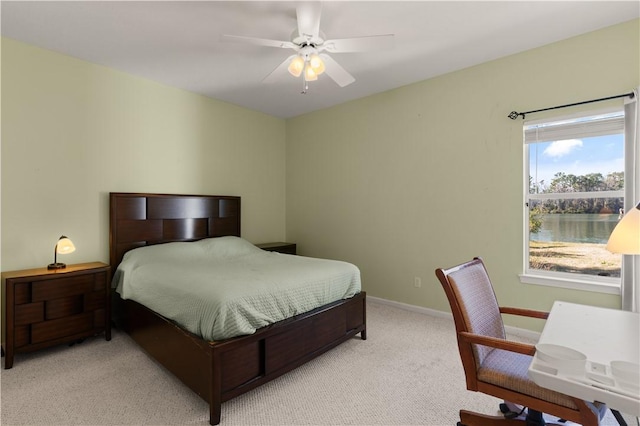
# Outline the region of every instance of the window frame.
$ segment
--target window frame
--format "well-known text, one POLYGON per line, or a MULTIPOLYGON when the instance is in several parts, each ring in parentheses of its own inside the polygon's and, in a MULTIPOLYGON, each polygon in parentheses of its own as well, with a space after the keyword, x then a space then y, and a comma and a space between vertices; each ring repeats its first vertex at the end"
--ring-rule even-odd
MULTIPOLYGON (((565 127, 573 127, 574 131, 561 129, 559 133, 564 139, 589 137, 620 133, 625 137, 625 116, 624 105, 614 107, 586 110, 577 113, 547 117, 542 119, 528 120, 523 123, 523 251, 523 259, 522 272, 519 276, 521 283, 582 290, 617 295, 621 295, 621 277, 609 277, 534 269, 530 269, 529 248, 529 199, 541 200, 552 199, 599 198, 624 198, 625 194, 624 190, 587 192, 530 194, 530 161, 529 148, 532 144, 546 141, 535 142, 531 140, 531 134, 527 134, 526 128, 537 124, 557 122, 614 113, 622 115, 621 125, 614 126, 593 124, 590 131, 581 133, 579 126, 569 124, 565 127)), ((628 173, 626 160, 624 166, 625 178, 628 173)), ((625 158, 627 153, 625 148, 625 158)))

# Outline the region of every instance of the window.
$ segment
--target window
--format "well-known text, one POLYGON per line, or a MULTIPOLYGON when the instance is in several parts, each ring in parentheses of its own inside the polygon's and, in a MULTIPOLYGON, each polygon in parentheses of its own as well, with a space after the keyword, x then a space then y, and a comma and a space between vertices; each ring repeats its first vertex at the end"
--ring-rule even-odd
POLYGON ((521 277, 522 282, 587 289, 615 293, 619 293, 622 256, 610 253, 605 248, 609 236, 623 212, 624 204, 625 151, 624 134, 624 111, 621 109, 593 112, 559 118, 525 122, 524 127, 525 157, 525 221, 524 273, 521 277))

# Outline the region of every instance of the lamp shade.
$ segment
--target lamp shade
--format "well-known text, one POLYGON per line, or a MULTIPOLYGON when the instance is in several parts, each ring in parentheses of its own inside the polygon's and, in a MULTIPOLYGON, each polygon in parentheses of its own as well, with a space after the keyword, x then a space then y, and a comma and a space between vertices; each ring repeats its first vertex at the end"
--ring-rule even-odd
POLYGON ((305 60, 300 56, 295 56, 291 61, 288 67, 288 69, 289 73, 295 77, 299 77, 301 74, 304 68, 305 64, 305 60))
POLYGON ((316 81, 318 77, 316 73, 309 63, 307 64, 304 70, 304 77, 306 81, 316 81))
POLYGON ((58 254, 67 254, 71 253, 75 251, 75 247, 72 241, 68 238, 63 236, 59 240, 56 246, 56 250, 58 254))
POLYGON ((625 214, 615 227, 609 238, 606 248, 609 251, 613 253, 628 254, 640 254, 640 203, 625 214))
POLYGON ((316 75, 321 75, 325 70, 325 66, 323 61, 318 54, 313 54, 310 56, 309 63, 310 65, 313 69, 316 75))

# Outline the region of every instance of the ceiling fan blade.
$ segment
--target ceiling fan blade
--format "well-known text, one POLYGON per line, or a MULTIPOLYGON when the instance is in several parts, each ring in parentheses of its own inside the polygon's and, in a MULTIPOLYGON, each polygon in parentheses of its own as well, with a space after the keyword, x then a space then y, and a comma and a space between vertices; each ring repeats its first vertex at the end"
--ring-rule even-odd
POLYGON ((288 68, 290 61, 297 55, 291 55, 280 64, 268 75, 261 81, 264 83, 273 83, 279 79, 284 75, 288 73, 288 68))
POLYGON ((244 36, 234 35, 228 35, 224 34, 221 36, 221 40, 224 41, 236 42, 255 45, 282 48, 297 48, 297 46, 291 42, 287 41, 282 41, 267 39, 244 36))
POLYGON ((350 74, 340 65, 332 58, 328 55, 324 54, 320 54, 320 56, 324 62, 325 66, 325 73, 335 81, 340 87, 344 87, 354 82, 355 78, 350 74))
POLYGON ((387 34, 385 35, 378 35, 352 38, 328 40, 323 43, 322 49, 332 53, 361 52, 381 50, 384 50, 393 48, 394 42, 394 34, 387 34))
POLYGON ((298 33, 300 37, 304 37, 308 39, 317 38, 319 34, 320 21, 322 6, 321 2, 316 1, 310 2, 312 1, 306 2, 298 2, 296 8, 298 28, 298 33))

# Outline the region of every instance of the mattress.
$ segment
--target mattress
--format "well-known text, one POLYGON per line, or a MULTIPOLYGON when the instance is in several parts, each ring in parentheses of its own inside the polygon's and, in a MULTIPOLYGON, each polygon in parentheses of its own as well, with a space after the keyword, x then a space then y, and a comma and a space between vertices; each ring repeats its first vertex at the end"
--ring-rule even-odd
POLYGON ((260 328, 338 300, 350 298, 361 291, 360 272, 356 266, 348 262, 291 255, 265 251, 239 237, 220 237, 191 242, 176 242, 142 247, 126 252, 114 275, 113 283, 122 298, 134 300, 206 340, 216 341, 253 333, 260 328))

